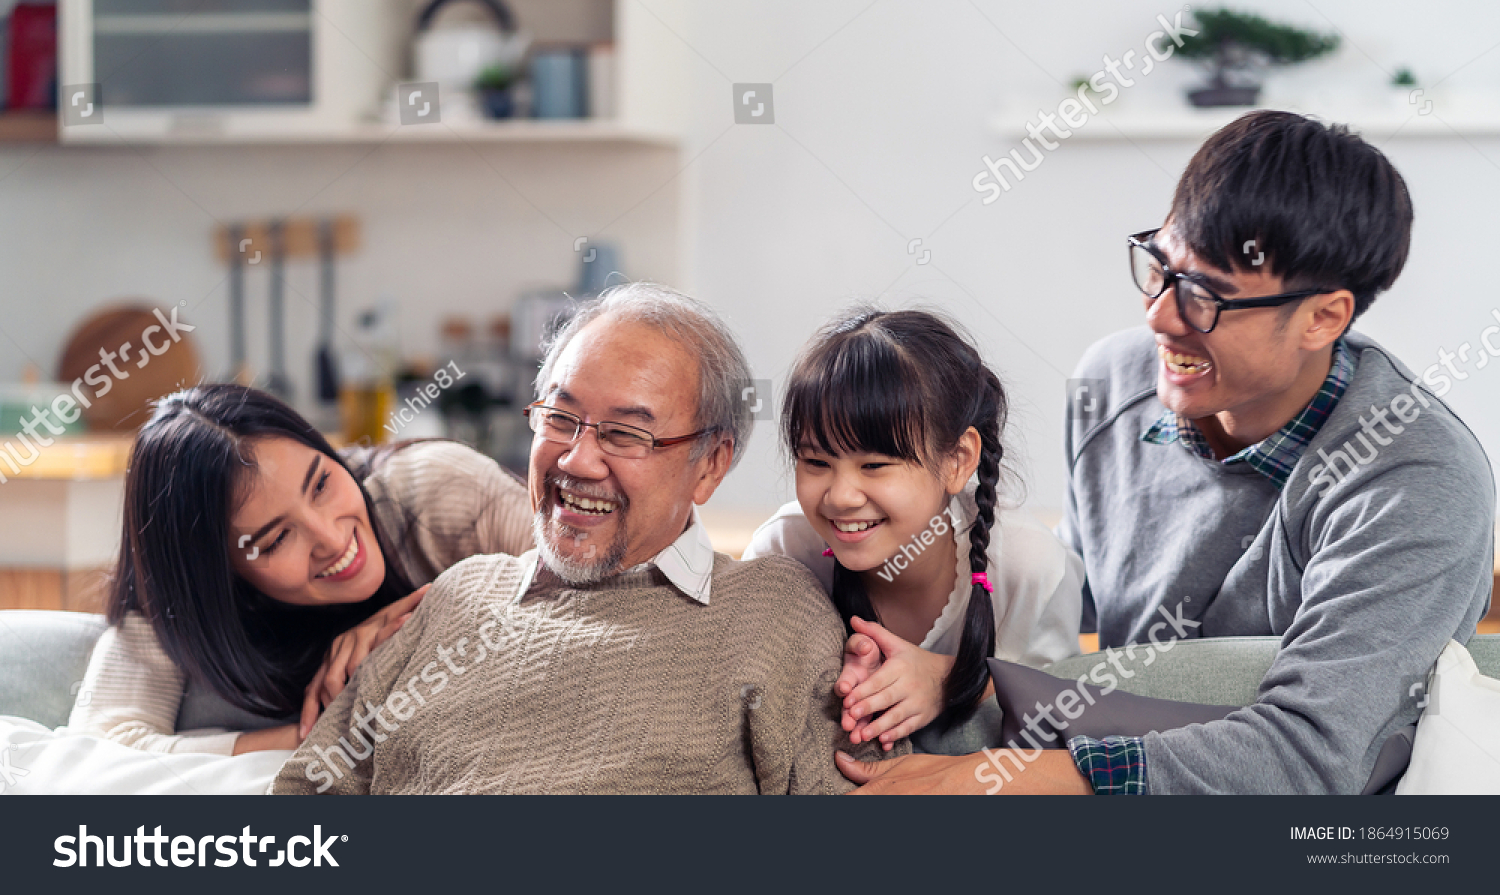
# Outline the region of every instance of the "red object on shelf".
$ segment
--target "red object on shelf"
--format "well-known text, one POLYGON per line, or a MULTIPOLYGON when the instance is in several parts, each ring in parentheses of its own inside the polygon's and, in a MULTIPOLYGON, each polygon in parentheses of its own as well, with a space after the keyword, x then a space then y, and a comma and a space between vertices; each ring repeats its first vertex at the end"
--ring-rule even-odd
POLYGON ((8 40, 6 109, 52 110, 56 108, 57 78, 57 19, 55 3, 17 3, 11 13, 8 40))

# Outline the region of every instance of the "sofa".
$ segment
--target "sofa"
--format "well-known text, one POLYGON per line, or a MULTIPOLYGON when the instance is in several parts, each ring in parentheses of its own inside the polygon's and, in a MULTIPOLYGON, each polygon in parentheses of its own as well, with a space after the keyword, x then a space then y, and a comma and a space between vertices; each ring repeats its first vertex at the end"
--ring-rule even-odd
MULTIPOLYGON (((107 624, 101 616, 69 612, 0 610, 0 716, 19 716, 53 729, 65 724, 79 690, 93 645, 107 624)), ((1255 702, 1258 686, 1274 658, 1280 640, 1274 637, 1234 637, 1179 641, 1166 650, 1153 650, 1148 663, 1138 655, 1129 665, 1135 676, 1119 681, 1119 690, 1149 697, 1220 706, 1245 705, 1255 702)), ((248 714, 227 704, 212 693, 190 686, 177 719, 177 730, 210 728, 255 729, 282 722, 248 714)), ((1000 741, 1001 714, 993 699, 985 703, 970 721, 941 736, 919 734, 913 741, 919 751, 953 754, 970 753, 1000 741)), ((1500 679, 1500 636, 1476 635, 1466 646, 1481 674, 1500 679)), ((1095 653, 1065 659, 1044 669, 1059 678, 1076 681, 1104 661, 1104 653, 1095 653)))
MULTIPOLYGON (((79 693, 94 644, 108 624, 102 615, 58 611, 0 610, 0 715, 26 718, 52 729, 66 724, 73 704, 79 693)), ((190 685, 184 696, 176 724, 178 730, 218 729, 253 730, 284 722, 255 715, 228 704, 208 689, 190 685)))

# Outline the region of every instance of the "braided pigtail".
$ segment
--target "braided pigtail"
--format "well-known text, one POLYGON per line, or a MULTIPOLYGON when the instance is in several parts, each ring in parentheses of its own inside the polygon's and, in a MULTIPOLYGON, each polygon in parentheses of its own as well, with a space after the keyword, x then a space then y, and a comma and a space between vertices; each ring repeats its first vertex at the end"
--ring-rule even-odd
MULTIPOLYGON (((962 636, 954 664, 944 684, 944 710, 935 721, 940 729, 947 729, 967 719, 973 712, 985 689, 988 678, 987 658, 994 654, 995 642, 995 617, 990 592, 982 583, 974 582, 971 587, 962 636)), ((969 562, 971 573, 987 575, 990 534, 994 521, 1003 449, 999 437, 1005 406, 1004 393, 996 376, 981 365, 984 384, 974 426, 981 438, 980 458, 976 472, 978 484, 975 494, 977 513, 969 532, 969 562)))
POLYGON ((878 622, 878 618, 859 574, 847 568, 835 559, 835 564, 830 597, 846 628, 846 635, 854 634, 851 619, 857 617, 870 621, 878 622))

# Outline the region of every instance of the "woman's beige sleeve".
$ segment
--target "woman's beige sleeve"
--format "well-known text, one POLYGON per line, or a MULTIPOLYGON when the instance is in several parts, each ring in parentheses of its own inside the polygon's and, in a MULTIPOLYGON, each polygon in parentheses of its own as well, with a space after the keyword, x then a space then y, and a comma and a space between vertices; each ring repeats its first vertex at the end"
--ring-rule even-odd
POLYGON ((174 726, 185 688, 185 676, 163 650, 147 619, 138 613, 130 613, 120 625, 107 628, 96 644, 69 718, 69 732, 93 735, 146 751, 160 752, 232 754, 239 733, 177 734, 174 726))

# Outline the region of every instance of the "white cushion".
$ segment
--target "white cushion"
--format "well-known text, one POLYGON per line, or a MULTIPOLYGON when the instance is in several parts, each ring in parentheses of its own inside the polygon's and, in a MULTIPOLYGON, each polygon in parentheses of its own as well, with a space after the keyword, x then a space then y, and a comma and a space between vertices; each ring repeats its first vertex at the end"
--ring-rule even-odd
POLYGON ((1410 766, 1398 786, 1396 794, 1500 794, 1500 681, 1481 675, 1467 649, 1452 640, 1438 659, 1428 687, 1428 704, 1418 724, 1410 766))
POLYGON ((27 719, 0 716, 0 794, 204 794, 231 795, 264 793, 280 767, 292 753, 282 750, 253 752, 238 756, 191 753, 166 754, 143 751, 95 737, 70 733, 65 727, 55 732, 27 719))

